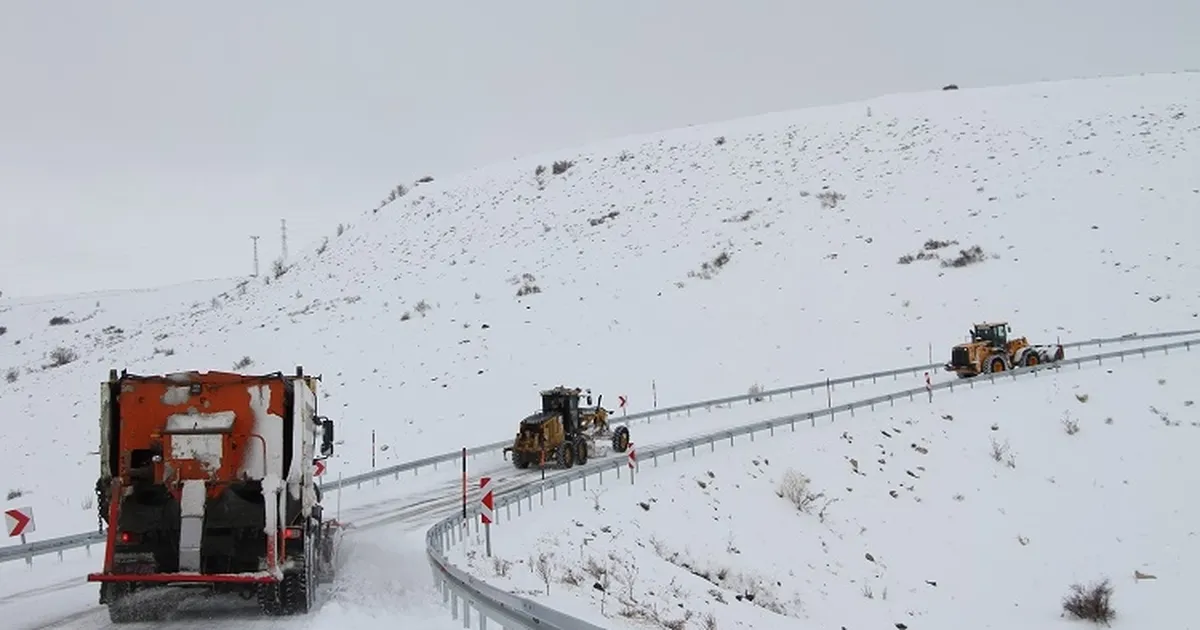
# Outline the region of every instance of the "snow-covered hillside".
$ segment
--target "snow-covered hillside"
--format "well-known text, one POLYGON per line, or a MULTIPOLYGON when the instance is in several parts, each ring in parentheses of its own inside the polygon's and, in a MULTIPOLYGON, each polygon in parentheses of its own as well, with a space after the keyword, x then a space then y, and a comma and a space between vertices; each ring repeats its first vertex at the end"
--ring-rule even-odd
POLYGON ((348 474, 369 468, 371 431, 377 434, 379 466, 511 436, 519 416, 537 404, 537 388, 570 383, 630 400, 630 410, 648 408, 655 385, 660 405, 886 367, 940 358, 976 319, 1005 318, 1035 342, 1195 326, 1200 310, 1196 164, 1200 141, 1200 74, 1177 74, 896 96, 618 140, 576 152, 537 156, 411 187, 406 194, 309 250, 283 276, 230 289, 226 296, 142 325, 148 317, 103 323, 142 333, 104 346, 47 327, 43 335, 0 336, 0 370, 20 370, 16 383, 0 383, 0 415, 10 419, 0 454, 5 485, 25 491, 22 503, 69 505, 70 513, 38 528, 60 533, 95 525, 95 512, 85 506, 96 478, 96 386, 110 366, 140 372, 232 368, 246 358, 248 371, 305 370, 324 374, 323 411, 339 421, 339 468, 348 474), (45 353, 62 344, 76 351, 78 361, 44 370, 45 353))
POLYGON ((1192 351, 1127 360, 937 394, 932 402, 921 400, 750 441, 703 450, 657 468, 644 460, 634 486, 613 482, 550 501, 531 515, 492 528, 493 558, 486 558, 481 543, 455 548, 452 559, 494 585, 525 594, 609 628, 905 628, 933 630, 1079 627, 1062 615, 1062 601, 1074 583, 1087 587, 1108 578, 1117 628, 1190 628, 1189 592, 1200 579, 1200 508, 1190 499, 1196 480, 1193 452, 1200 435, 1200 408, 1192 376, 1200 367, 1200 347, 1192 351))

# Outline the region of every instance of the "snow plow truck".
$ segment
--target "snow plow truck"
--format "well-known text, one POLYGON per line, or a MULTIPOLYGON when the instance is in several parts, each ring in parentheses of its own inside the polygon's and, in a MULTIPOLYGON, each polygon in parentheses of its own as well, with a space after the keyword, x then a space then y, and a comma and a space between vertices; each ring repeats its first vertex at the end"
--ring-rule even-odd
POLYGON ((100 603, 107 606, 112 623, 157 619, 166 612, 147 591, 188 586, 212 593, 235 593, 247 600, 256 599, 263 612, 270 615, 305 614, 312 608, 316 584, 331 578, 341 529, 338 523, 323 513, 320 488, 315 483, 316 465, 333 453, 333 421, 317 414, 317 377, 306 376, 298 366, 293 377, 278 373, 258 376, 221 372, 186 372, 155 376, 140 376, 112 370, 101 388, 100 473, 96 488, 99 517, 108 526, 102 572, 89 574, 86 580, 100 584, 100 603))

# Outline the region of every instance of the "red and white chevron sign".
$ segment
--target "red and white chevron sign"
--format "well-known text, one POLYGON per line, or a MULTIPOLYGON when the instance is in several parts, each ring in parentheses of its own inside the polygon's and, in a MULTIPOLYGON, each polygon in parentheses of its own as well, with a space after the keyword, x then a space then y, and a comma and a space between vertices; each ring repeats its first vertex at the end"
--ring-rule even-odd
POLYGON ((494 515, 493 494, 493 485, 491 477, 480 477, 480 486, 482 494, 481 502, 482 506, 480 515, 482 524, 492 524, 494 515))
POLYGON ((634 446, 632 442, 630 442, 629 447, 628 462, 628 466, 630 469, 634 469, 636 464, 636 452, 634 446))
POLYGON ((7 509, 4 513, 8 536, 13 537, 23 536, 36 530, 35 524, 33 518, 33 510, 29 507, 7 509))

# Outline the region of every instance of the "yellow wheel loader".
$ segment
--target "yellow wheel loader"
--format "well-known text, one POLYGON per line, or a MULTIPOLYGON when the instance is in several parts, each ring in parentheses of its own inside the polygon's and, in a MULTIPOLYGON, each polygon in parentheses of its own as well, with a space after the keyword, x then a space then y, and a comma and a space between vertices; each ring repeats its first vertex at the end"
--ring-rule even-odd
POLYGON ((944 370, 954 372, 961 378, 970 378, 980 374, 1001 372, 1017 367, 1024 367, 1059 361, 1065 357, 1062 345, 1031 345, 1026 337, 1008 338, 1011 328, 1007 322, 984 322, 976 324, 969 332, 971 341, 956 345, 952 348, 950 361, 944 365, 944 370))

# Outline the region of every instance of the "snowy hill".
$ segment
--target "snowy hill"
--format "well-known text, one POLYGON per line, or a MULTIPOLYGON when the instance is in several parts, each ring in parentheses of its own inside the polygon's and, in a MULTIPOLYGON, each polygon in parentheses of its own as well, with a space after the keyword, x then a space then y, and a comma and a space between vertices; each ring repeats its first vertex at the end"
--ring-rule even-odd
POLYGON ((618 140, 581 150, 532 157, 410 187, 402 196, 308 251, 280 277, 229 289, 224 297, 162 317, 97 322, 139 332, 100 346, 83 336, 22 333, 19 353, 10 334, 0 337, 0 370, 20 370, 16 383, 0 383, 0 415, 33 420, 9 423, 0 455, 6 485, 25 491, 23 504, 68 506, 62 517, 38 525, 45 536, 95 526, 95 511, 85 506, 96 476, 96 391, 109 366, 143 372, 231 368, 247 359, 246 371, 290 370, 297 363, 325 376, 322 410, 339 421, 339 469, 349 474, 369 468, 371 431, 380 443, 379 466, 511 436, 518 417, 537 404, 536 388, 570 383, 630 399, 630 410, 650 407, 654 382, 660 405, 850 373, 942 358, 976 319, 1005 318, 1034 342, 1195 326, 1200 312, 1196 158, 1200 145, 1200 74, 1177 74, 893 96, 841 106, 798 111, 618 140), (72 363, 44 370, 45 354, 61 344, 78 353, 72 363))
POLYGON ((454 548, 452 559, 493 585, 544 600, 554 607, 608 628, 900 628, 950 630, 964 627, 1049 629, 1087 627, 1062 616, 1062 600, 1076 583, 1086 588, 1109 579, 1115 628, 1187 628, 1190 589, 1200 578, 1200 510, 1189 497, 1195 482, 1193 450, 1200 433, 1200 408, 1191 376, 1200 368, 1200 348, 1047 375, 937 394, 932 404, 922 400, 764 438, 717 447, 657 468, 643 461, 635 487, 615 482, 567 497, 564 491, 533 515, 493 528, 493 558, 487 559, 480 544, 454 548))

